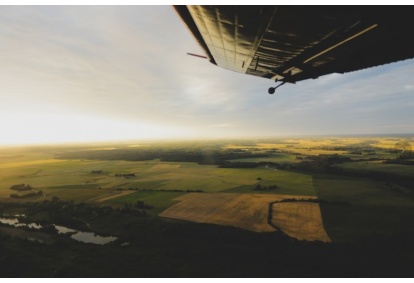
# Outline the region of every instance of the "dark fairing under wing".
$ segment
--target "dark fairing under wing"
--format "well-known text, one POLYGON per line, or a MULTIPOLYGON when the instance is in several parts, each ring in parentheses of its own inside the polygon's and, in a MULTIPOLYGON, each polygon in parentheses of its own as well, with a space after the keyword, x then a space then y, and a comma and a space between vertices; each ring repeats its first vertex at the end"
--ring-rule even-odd
POLYGON ((414 57, 414 42, 411 38, 414 34, 414 6, 175 6, 176 11, 190 30, 205 52, 210 62, 218 66, 238 72, 290 83, 334 73, 345 73, 412 58, 414 57))

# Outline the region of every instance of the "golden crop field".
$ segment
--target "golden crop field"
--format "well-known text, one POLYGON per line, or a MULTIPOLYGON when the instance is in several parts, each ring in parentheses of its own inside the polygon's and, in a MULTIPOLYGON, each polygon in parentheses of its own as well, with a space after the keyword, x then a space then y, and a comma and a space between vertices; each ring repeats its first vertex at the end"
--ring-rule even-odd
MULTIPOLYGON (((248 230, 259 232, 268 232, 273 231, 276 229, 268 224, 269 203, 286 199, 307 199, 315 197, 303 196, 281 195, 259 194, 215 193, 202 194, 193 193, 180 196, 174 200, 181 201, 159 214, 159 216, 197 222, 232 226, 248 230)), ((324 230, 319 205, 314 203, 298 202, 293 203, 279 203, 273 204, 273 208, 272 223, 290 236, 304 240, 311 240, 330 241, 329 237, 324 230)))
POLYGON ((331 240, 324 228, 322 218, 321 211, 318 203, 302 202, 284 202, 282 203, 274 203, 272 209, 272 223, 277 227, 290 236, 301 240, 314 241, 316 240, 326 242, 331 242, 331 240))
POLYGON ((261 150, 272 150, 270 149, 285 150, 294 153, 306 154, 307 155, 330 154, 343 154, 347 151, 336 150, 332 150, 329 148, 339 147, 343 147, 363 144, 385 149, 394 149, 396 144, 399 142, 404 141, 412 142, 414 138, 385 137, 374 137, 370 138, 362 137, 343 137, 339 138, 333 137, 327 137, 323 138, 288 139, 280 139, 279 141, 270 143, 259 142, 249 145, 228 144, 222 148, 227 149, 261 150))

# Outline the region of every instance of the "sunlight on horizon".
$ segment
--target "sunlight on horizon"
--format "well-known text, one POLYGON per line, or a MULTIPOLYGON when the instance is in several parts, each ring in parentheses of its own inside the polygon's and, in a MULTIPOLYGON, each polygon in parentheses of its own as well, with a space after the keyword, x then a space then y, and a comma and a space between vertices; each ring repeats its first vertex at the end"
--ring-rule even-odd
POLYGON ((0 145, 29 145, 42 144, 65 143, 112 141, 140 139, 146 140, 151 139, 171 138, 186 137, 191 135, 191 131, 187 129, 162 125, 148 122, 137 122, 125 121, 102 117, 97 117, 77 115, 36 114, 20 112, 21 113, 2 113, 0 117, 0 145))
POLYGON ((377 134, 402 134, 414 132, 413 97, 414 86, 411 77, 414 70, 414 58, 345 74, 334 74, 323 76, 316 80, 306 80, 282 86, 273 97, 267 94, 267 88, 273 84, 270 80, 229 71, 186 55, 187 51, 202 54, 203 51, 171 6, 2 6, 0 21, 0 60, 2 64, 0 71, 0 145, 16 145, 124 141, 135 140, 256 138, 282 136, 377 134))

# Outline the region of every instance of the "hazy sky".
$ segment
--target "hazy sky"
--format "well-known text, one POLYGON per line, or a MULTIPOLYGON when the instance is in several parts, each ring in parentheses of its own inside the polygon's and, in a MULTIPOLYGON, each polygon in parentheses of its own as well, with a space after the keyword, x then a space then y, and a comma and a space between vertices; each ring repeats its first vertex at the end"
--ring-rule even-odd
POLYGON ((48 143, 55 142, 192 137, 199 138, 255 137, 288 135, 414 133, 414 59, 342 75, 336 74, 283 86, 273 95, 267 94, 267 89, 276 84, 270 80, 236 73, 216 67, 205 60, 187 56, 186 52, 204 54, 171 6, 0 6, 0 144, 48 143))

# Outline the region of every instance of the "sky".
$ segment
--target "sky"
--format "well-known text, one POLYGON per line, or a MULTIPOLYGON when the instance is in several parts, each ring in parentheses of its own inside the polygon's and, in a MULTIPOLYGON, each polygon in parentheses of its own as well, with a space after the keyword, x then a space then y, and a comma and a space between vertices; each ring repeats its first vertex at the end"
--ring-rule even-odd
POLYGON ((414 71, 414 59, 341 75, 335 74, 282 86, 273 96, 267 93, 268 88, 276 84, 271 80, 237 73, 214 66, 206 60, 186 55, 187 52, 204 54, 171 6, 0 6, 0 145, 9 145, 152 139, 187 139, 321 135, 381 134, 414 133, 414 82, 412 78, 414 71))

